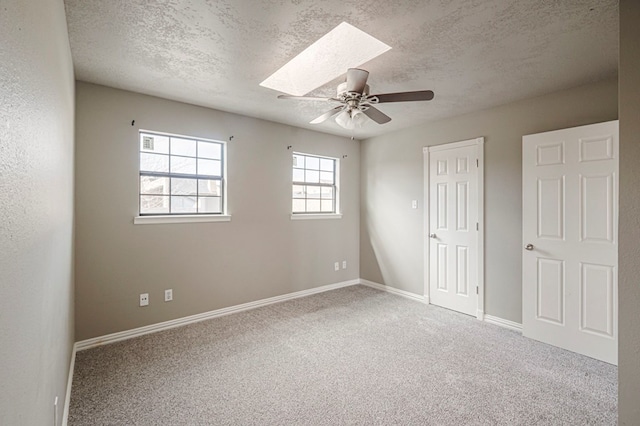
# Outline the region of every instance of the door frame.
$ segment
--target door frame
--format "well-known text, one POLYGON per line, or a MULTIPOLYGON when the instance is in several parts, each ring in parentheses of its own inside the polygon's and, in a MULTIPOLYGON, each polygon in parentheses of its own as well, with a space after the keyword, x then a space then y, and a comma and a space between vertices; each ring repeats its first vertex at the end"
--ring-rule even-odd
POLYGON ((429 236, 430 212, 429 192, 430 186, 430 153, 433 152, 472 146, 477 146, 477 165, 476 172, 478 196, 477 214, 478 219, 477 260, 477 279, 478 293, 476 318, 480 320, 484 320, 484 296, 485 292, 484 285, 484 137, 477 138, 455 142, 423 147, 423 176, 424 204, 423 218, 424 288, 424 296, 427 303, 430 303, 430 240, 429 236))

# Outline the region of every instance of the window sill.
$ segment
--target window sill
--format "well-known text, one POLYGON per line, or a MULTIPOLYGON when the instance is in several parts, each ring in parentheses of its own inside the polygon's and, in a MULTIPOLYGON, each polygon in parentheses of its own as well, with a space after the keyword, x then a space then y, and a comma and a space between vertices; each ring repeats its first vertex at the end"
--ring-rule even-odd
POLYGON ((291 220, 307 220, 328 219, 340 219, 342 218, 342 214, 336 214, 330 213, 332 214, 291 214, 291 220))
POLYGON ((158 216, 138 216, 134 217, 134 224, 158 224, 181 223, 191 223, 214 222, 226 222, 231 221, 231 215, 160 215, 158 216))

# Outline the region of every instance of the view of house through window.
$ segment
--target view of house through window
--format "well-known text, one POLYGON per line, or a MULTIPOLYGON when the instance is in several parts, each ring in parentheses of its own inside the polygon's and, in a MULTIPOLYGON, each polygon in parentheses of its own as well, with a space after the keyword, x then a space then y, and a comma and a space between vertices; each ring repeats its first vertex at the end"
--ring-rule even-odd
POLYGON ((148 132, 140 132, 139 215, 196 214, 222 214, 224 210, 224 169, 225 143, 223 142, 148 132))
POLYGON ((314 213, 337 213, 337 190, 338 160, 333 158, 323 157, 298 153, 293 153, 293 177, 292 210, 293 214, 314 213))

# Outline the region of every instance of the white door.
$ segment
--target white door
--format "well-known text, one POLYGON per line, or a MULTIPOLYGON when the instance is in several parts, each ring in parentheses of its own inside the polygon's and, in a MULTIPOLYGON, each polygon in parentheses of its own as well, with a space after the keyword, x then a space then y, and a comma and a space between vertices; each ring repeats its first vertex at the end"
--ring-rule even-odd
POLYGON ((597 124, 533 135, 523 136, 523 335, 544 342, 617 365, 617 228, 618 206, 618 121, 597 124))
POLYGON ((480 183, 481 172, 480 163, 483 138, 430 147, 427 148, 428 162, 428 197, 429 206, 427 243, 424 245, 428 253, 428 265, 429 299, 430 303, 475 316, 481 316, 482 310, 478 303, 482 269, 479 259, 480 235, 479 231, 481 210, 480 183))

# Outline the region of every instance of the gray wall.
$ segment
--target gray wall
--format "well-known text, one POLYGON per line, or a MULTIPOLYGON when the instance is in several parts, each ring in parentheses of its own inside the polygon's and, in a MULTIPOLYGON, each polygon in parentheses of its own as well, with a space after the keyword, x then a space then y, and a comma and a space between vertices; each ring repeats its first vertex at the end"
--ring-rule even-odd
MULTIPOLYGON (((362 278, 418 294, 424 293, 423 272, 423 147, 485 136, 485 313, 520 323, 522 314, 521 291, 521 145, 522 135, 617 119, 617 82, 613 80, 581 87, 449 119, 442 120, 364 140, 361 145, 361 261, 360 266, 362 278), (411 209, 411 200, 419 200, 419 209, 411 209)), ((437 95, 430 107, 437 108, 437 95)))
POLYGON ((80 340, 301 290, 359 278, 359 142, 279 124, 95 85, 79 82, 77 86, 76 154, 76 338, 80 340), (226 141, 235 136, 228 144, 228 204, 232 222, 147 225, 133 225, 138 207, 138 128, 226 141), (341 158, 341 202, 343 218, 328 220, 290 220, 292 150, 341 158), (150 307, 138 308, 138 294, 150 292, 150 307), (164 289, 173 288, 174 300, 168 304, 163 301, 164 289), (333 262, 347 260, 348 268, 334 273, 333 262))
POLYGON ((620 53, 619 76, 620 140, 620 176, 619 295, 619 425, 640 425, 640 198, 639 194, 640 188, 640 43, 640 3, 636 0, 621 0, 620 5, 620 53))
POLYGON ((0 425, 51 425, 54 414, 54 397, 59 396, 57 425, 61 422, 73 336, 73 160, 74 80, 63 4, 62 0, 4 0, 0 10, 0 183, 0 425))

